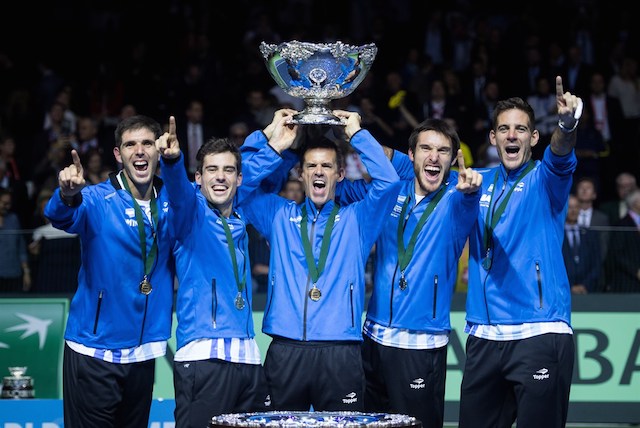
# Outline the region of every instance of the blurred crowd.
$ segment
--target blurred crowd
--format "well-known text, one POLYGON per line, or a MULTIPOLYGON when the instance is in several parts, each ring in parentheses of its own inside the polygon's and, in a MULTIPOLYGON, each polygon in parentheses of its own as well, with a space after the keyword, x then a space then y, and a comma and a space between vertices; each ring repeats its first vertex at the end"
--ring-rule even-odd
POLYGON ((200 123, 200 138, 229 136, 240 143, 247 134, 268 124, 275 110, 285 105, 301 110, 304 101, 286 95, 270 77, 259 49, 260 42, 278 43, 290 40, 360 44, 375 43, 379 52, 366 78, 352 95, 335 101, 335 107, 360 111, 362 123, 382 144, 406 152, 407 138, 416 123, 433 116, 454 121, 463 140, 467 166, 480 167, 497 162, 487 139, 491 113, 496 100, 518 95, 534 106, 542 139, 533 156, 540 157, 556 122, 554 76, 562 76, 565 89, 584 98, 585 112, 578 131, 576 183, 585 176, 593 183, 592 207, 618 200, 616 177, 625 172, 636 179, 640 157, 640 36, 632 13, 600 0, 560 0, 542 8, 537 3, 452 1, 444 2, 354 0, 350 2, 301 0, 237 1, 225 5, 203 0, 140 2, 93 2, 81 5, 67 0, 38 6, 36 14, 28 3, 16 5, 14 11, 3 16, 0 34, 5 43, 0 46, 0 187, 11 190, 11 210, 16 213, 22 230, 46 226, 41 207, 57 184, 57 172, 70 163, 70 149, 75 148, 82 156, 88 182, 97 183, 118 167, 112 153, 115 126, 124 117, 143 112, 163 123, 173 114, 180 124, 200 123))

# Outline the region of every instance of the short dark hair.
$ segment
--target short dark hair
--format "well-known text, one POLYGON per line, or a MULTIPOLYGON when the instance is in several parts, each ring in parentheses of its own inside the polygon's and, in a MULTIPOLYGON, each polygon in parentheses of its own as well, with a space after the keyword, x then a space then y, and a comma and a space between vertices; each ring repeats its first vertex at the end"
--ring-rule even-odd
POLYGON ((162 127, 156 120, 144 115, 136 115, 124 119, 118 123, 115 133, 115 147, 120 147, 122 143, 122 136, 126 131, 142 129, 149 129, 154 134, 156 141, 163 133, 162 127))
POLYGON ((340 145, 332 140, 324 136, 320 136, 320 137, 309 139, 302 149, 300 156, 301 161, 304 161, 304 158, 307 151, 314 149, 328 149, 336 151, 336 158, 338 169, 341 169, 345 167, 345 159, 343 151, 340 145))
POLYGON ((212 137, 201 146, 196 155, 197 166, 197 170, 201 175, 203 171, 203 162, 205 157, 210 154, 224 153, 229 152, 234 155, 236 162, 236 168, 239 175, 241 172, 241 153, 238 146, 231 142, 229 138, 222 138, 212 137))
POLYGON ((529 121, 528 125, 532 132, 535 128, 535 114, 533 109, 526 101, 519 97, 512 97, 505 100, 498 101, 492 115, 492 128, 495 132, 496 129, 498 115, 507 110, 513 109, 517 109, 525 112, 528 116, 529 121))
POLYGON ((444 135, 451 141, 452 157, 455 157, 460 146, 460 139, 457 132, 453 126, 444 119, 429 118, 420 123, 412 132, 409 137, 409 141, 408 142, 410 150, 415 153, 418 139, 420 133, 428 131, 433 131, 444 135))

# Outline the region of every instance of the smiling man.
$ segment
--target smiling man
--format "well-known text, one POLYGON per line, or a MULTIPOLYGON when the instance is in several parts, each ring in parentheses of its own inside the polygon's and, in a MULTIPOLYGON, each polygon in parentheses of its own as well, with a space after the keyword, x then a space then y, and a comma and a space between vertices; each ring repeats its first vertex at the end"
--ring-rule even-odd
POLYGON ((175 420, 176 426, 188 428, 206 427, 212 416, 226 413, 267 411, 268 396, 266 380, 262 369, 260 352, 255 337, 252 313, 252 288, 246 224, 241 210, 234 206, 235 194, 242 183, 241 156, 237 145, 227 139, 209 139, 199 150, 196 156, 195 186, 188 179, 176 133, 175 117, 171 117, 168 131, 156 143, 161 155, 161 165, 166 184, 171 210, 170 220, 176 235, 175 255, 177 276, 179 283, 176 305, 178 323, 177 332, 177 351, 174 357, 175 420))
POLYGON ((493 113, 493 127, 489 134, 490 143, 496 147, 502 165, 482 171, 483 179, 479 213, 470 238, 469 281, 466 308, 467 353, 461 389, 460 428, 511 427, 516 418, 518 427, 537 427, 560 428, 565 427, 575 351, 570 321, 571 305, 571 291, 562 255, 562 246, 568 198, 577 161, 574 151, 578 121, 582 111, 582 99, 563 91, 562 78, 556 77, 556 102, 559 122, 541 161, 532 161, 532 147, 538 143, 540 133, 534 128, 535 118, 532 107, 520 98, 511 98, 498 102, 493 113))
POLYGON ((159 157, 155 142, 162 132, 160 124, 151 118, 140 115, 121 120, 115 132, 114 156, 123 169, 111 174, 105 182, 87 187, 78 153, 72 150, 73 163, 58 173, 59 187, 46 205, 45 215, 56 228, 80 235, 82 252, 77 289, 71 302, 65 334, 63 372, 64 426, 147 427, 154 383, 155 358, 165 356, 167 340, 171 334, 174 271, 171 253, 173 243, 167 218, 169 209, 162 181, 156 175, 159 157))
MULTIPOLYGON (((273 410, 324 411, 363 411, 364 384, 360 345, 362 340, 361 325, 365 293, 365 266, 372 247, 396 199, 400 180, 380 146, 368 131, 361 129, 359 114, 343 111, 333 111, 346 124, 344 130, 351 145, 360 155, 372 178, 369 190, 362 201, 340 207, 335 201, 336 186, 345 176, 343 153, 334 142, 324 137, 312 138, 303 144, 301 156, 301 175, 306 197, 300 204, 272 193, 265 193, 260 189, 242 204, 246 217, 270 243, 270 271, 263 331, 272 338, 265 360, 265 371, 270 389, 273 410)), ((268 144, 257 144, 261 149, 242 158, 245 179, 264 178, 283 164, 281 154, 291 146, 290 138, 287 145, 278 143, 278 132, 298 132, 299 126, 279 127, 272 134, 269 126, 261 136, 269 138, 268 144)), ((274 119, 279 123, 286 122, 293 113, 281 112, 283 117, 274 119)))

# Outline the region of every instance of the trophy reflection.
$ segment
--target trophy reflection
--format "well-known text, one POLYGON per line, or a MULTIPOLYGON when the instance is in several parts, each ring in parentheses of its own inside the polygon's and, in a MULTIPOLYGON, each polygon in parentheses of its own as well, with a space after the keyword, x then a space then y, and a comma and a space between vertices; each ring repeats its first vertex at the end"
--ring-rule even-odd
POLYGON ((274 80, 288 95, 305 100, 305 108, 293 117, 291 123, 300 124, 344 125, 343 121, 334 115, 330 108, 331 100, 345 97, 353 92, 366 76, 377 54, 377 47, 373 44, 354 46, 340 42, 330 43, 316 43, 292 41, 276 45, 262 42, 260 48, 268 70, 274 80))

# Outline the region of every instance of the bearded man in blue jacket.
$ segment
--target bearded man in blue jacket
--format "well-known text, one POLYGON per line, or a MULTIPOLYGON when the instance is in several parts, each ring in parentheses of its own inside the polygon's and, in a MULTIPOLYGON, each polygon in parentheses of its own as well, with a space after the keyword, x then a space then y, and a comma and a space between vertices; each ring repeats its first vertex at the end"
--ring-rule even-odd
MULTIPOLYGON (((427 119, 414 129, 409 138, 408 156, 402 152, 385 150, 390 154, 394 166, 403 178, 402 186, 393 210, 387 214, 385 227, 376 243, 374 285, 363 330, 363 362, 367 383, 365 406, 367 411, 409 414, 419 419, 425 427, 443 427, 447 347, 451 330, 450 317, 451 300, 457 277, 458 261, 478 213, 482 176, 476 171, 465 167, 458 134, 445 120, 427 119), (457 161, 458 173, 450 174, 451 168, 457 161)), ((367 184, 360 180, 351 183, 345 180, 340 189, 341 201, 350 202, 354 196, 365 195, 367 184)))

